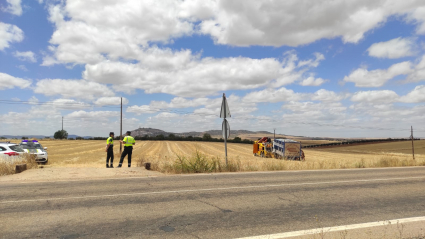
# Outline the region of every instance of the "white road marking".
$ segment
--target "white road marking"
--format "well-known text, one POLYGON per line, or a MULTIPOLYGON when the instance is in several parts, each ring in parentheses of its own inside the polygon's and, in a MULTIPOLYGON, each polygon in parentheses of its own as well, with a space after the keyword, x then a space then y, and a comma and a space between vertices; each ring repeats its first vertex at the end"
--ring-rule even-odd
POLYGON ((60 200, 86 199, 93 198, 119 197, 124 196, 152 195, 159 194, 184 193, 193 192, 216 191, 233 190, 242 189, 263 188, 291 186, 313 185, 328 184, 351 183, 382 181, 412 180, 410 179, 425 179, 425 176, 421 177, 415 177, 393 178, 371 179, 359 180, 339 181, 323 182, 301 183, 280 184, 262 185, 231 187, 217 188, 195 189, 178 190, 168 191, 147 192, 139 193, 116 194, 104 195, 83 196, 73 197, 52 198, 36 199, 25 200, 7 201, 1 201, 0 204, 12 203, 27 202, 49 201, 60 200))
POLYGON ((405 223, 414 222, 425 221, 425 217, 413 217, 411 218, 405 218, 392 220, 372 222, 366 223, 347 225, 331 227, 318 228, 306 230, 297 231, 281 233, 256 236, 240 238, 238 239, 272 239, 285 238, 310 235, 319 234, 323 232, 334 232, 348 230, 359 229, 379 226, 383 226, 392 224, 393 225, 399 223, 405 223))

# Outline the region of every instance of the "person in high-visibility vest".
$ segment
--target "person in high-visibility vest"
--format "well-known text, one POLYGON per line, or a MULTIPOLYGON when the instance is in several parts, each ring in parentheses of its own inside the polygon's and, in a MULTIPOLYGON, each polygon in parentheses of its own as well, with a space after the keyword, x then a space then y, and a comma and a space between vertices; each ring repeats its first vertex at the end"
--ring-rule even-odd
POLYGON ((119 141, 124 144, 124 150, 121 155, 120 161, 118 167, 119 168, 121 167, 125 156, 128 155, 128 167, 131 167, 131 159, 133 147, 134 144, 135 146, 135 140, 131 135, 130 137, 131 133, 132 132, 128 131, 127 130, 126 135, 122 141, 119 141))
POLYGON ((113 152, 113 146, 114 132, 110 132, 109 137, 106 142, 107 143, 106 148, 107 155, 106 162, 106 168, 113 168, 114 153, 113 152), (110 161, 110 166, 109 163, 109 159, 110 161))

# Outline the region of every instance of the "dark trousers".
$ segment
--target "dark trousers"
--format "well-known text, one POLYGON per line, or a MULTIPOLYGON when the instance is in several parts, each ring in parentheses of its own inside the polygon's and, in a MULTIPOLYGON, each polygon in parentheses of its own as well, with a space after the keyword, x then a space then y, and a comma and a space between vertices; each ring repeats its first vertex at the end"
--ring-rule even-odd
POLYGON ((110 164, 113 165, 114 155, 113 151, 113 147, 110 146, 107 151, 106 165, 108 165, 110 159, 110 164))
POLYGON ((131 159, 133 147, 131 146, 127 146, 129 147, 124 147, 124 151, 122 152, 119 164, 119 167, 121 167, 125 156, 128 155, 128 167, 131 167, 131 159))

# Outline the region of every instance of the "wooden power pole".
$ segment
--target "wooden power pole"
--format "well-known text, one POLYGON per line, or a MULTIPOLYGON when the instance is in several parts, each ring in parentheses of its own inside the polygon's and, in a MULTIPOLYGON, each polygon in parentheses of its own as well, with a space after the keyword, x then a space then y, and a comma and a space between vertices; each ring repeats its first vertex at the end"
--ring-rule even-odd
POLYGON ((121 99, 121 108, 120 123, 120 155, 122 152, 122 142, 121 144, 122 138, 122 96, 121 99))
POLYGON ((413 132, 413 128, 411 125, 411 134, 412 146, 412 150, 413 160, 415 160, 414 149, 414 139, 413 132))

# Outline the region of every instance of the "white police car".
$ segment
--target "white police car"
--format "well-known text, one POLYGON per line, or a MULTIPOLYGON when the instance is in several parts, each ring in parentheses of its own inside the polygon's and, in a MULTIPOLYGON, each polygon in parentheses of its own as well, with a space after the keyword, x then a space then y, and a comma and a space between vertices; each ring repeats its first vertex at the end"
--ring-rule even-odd
POLYGON ((2 156, 6 157, 5 159, 9 157, 19 156, 23 154, 24 154, 24 150, 18 145, 14 143, 6 142, 0 142, 0 156, 2 156))
POLYGON ((24 151, 24 152, 32 154, 36 156, 36 162, 46 164, 48 161, 48 155, 46 151, 47 150, 47 146, 43 148, 41 144, 36 140, 23 140, 20 144, 20 145, 24 151))

